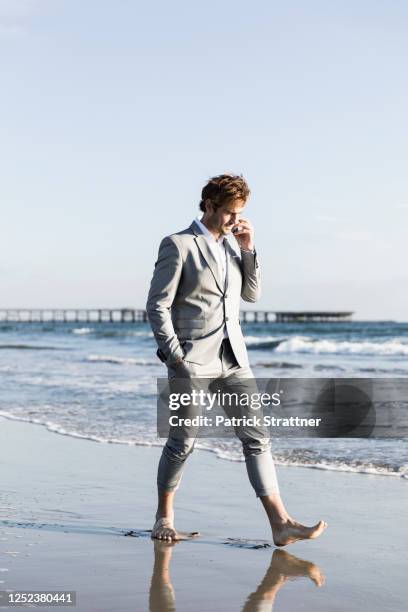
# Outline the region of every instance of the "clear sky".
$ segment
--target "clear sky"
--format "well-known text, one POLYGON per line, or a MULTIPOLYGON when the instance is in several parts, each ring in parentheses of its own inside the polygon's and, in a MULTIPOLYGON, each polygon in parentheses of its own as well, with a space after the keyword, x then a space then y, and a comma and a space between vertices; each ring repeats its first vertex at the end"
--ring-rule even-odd
POLYGON ((135 0, 0 0, 0 307, 144 307, 159 242, 164 235, 186 228, 198 211, 201 188, 210 176, 226 172, 243 173, 253 191, 245 212, 255 225, 255 240, 263 271, 263 297, 257 306, 267 309, 348 309, 356 311, 355 318, 408 320, 407 228, 408 224, 408 81, 408 3, 403 0, 341 0, 253 1, 229 0, 139 2, 135 0))

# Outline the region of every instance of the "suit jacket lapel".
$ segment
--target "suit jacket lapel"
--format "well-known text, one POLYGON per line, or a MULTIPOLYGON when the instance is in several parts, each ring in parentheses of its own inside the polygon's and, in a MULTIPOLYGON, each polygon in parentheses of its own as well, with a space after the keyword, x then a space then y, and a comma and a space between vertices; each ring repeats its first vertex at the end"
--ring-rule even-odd
POLYGON ((217 285, 220 291, 224 294, 223 281, 222 283, 221 273, 219 269, 218 263, 210 248, 206 237, 201 232, 199 227, 193 221, 191 228, 194 233, 196 237, 195 240, 198 247, 202 255, 210 269, 213 275, 217 285))
POLYGON ((218 287, 221 292, 224 293, 224 290, 222 286, 222 280, 220 274, 218 263, 209 246, 206 237, 202 234, 197 236, 196 236, 195 240, 200 251, 211 271, 218 287))

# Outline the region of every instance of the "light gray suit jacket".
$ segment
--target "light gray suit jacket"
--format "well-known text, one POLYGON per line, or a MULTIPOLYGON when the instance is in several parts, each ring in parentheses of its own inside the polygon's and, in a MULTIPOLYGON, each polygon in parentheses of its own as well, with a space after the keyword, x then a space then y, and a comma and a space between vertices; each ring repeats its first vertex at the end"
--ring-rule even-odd
POLYGON ((191 362, 203 365, 216 358, 223 339, 225 324, 232 348, 238 364, 242 367, 248 366, 248 357, 239 319, 240 299, 250 302, 256 302, 260 295, 260 268, 256 253, 240 250, 234 238, 225 240, 227 268, 225 287, 223 282, 217 261, 204 235, 194 221, 189 228, 166 237, 161 242, 146 306, 148 317, 159 348, 156 354, 171 367, 177 358, 182 357, 191 362))

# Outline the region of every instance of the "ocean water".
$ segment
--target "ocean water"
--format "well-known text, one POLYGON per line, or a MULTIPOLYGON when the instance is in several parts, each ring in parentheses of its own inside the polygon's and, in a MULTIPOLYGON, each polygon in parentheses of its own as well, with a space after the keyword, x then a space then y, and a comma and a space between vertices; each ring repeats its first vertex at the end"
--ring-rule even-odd
MULTIPOLYGON (((156 436, 156 378, 166 376, 166 369, 157 358, 154 339, 148 324, 96 323, 0 323, 0 416, 40 424, 58 434, 87 438, 98 442, 162 446, 164 441, 156 436)), ((372 322, 269 324, 244 324, 243 329, 254 374, 258 377, 316 377, 401 378, 408 377, 408 323, 372 322)), ((404 439, 392 440, 374 439, 296 439, 272 438, 272 451, 277 464, 297 465, 315 468, 408 478, 408 441, 404 439)), ((221 460, 243 461, 239 440, 197 439, 196 446, 217 454, 221 460)))

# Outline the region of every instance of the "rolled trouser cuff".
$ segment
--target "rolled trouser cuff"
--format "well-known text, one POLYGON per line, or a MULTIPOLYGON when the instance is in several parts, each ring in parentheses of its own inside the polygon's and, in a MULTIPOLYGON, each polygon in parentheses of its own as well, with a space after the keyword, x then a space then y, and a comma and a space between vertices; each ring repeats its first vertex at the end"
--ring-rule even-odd
POLYGON ((267 447, 264 452, 245 456, 245 460, 248 477, 257 497, 274 494, 279 495, 279 488, 275 466, 269 447, 267 447))

